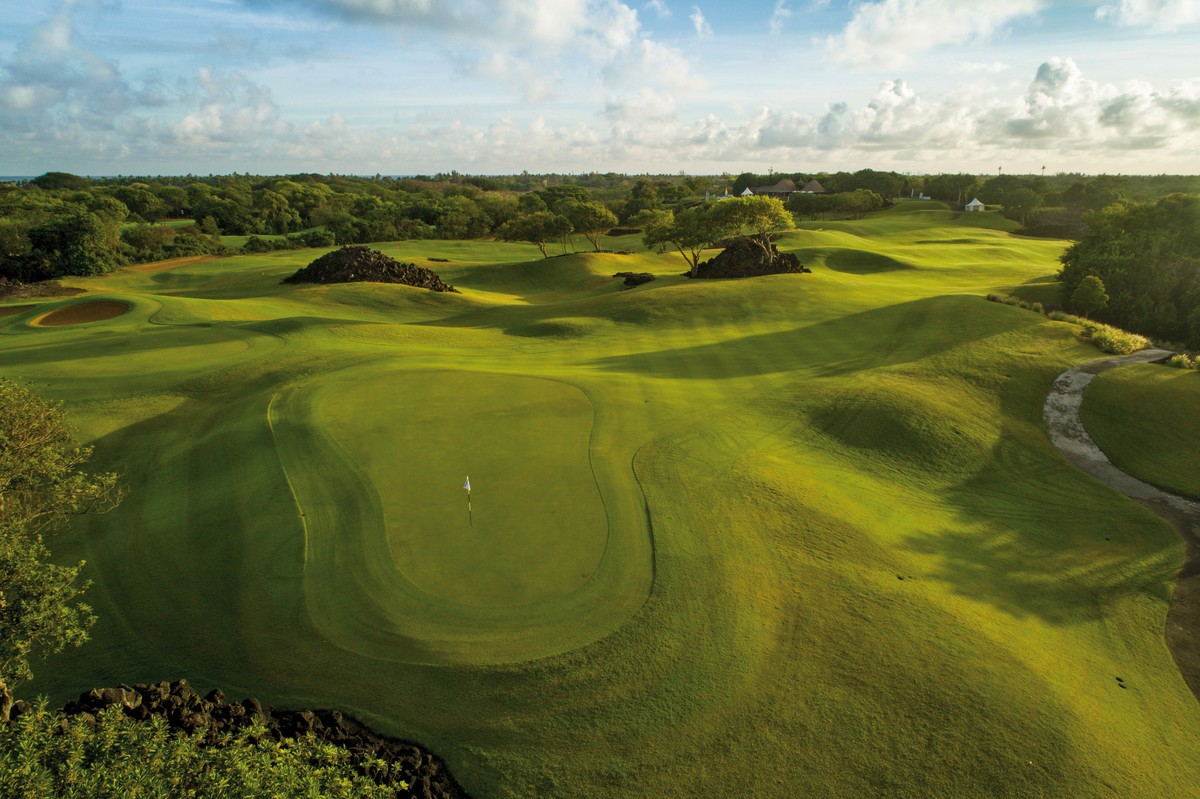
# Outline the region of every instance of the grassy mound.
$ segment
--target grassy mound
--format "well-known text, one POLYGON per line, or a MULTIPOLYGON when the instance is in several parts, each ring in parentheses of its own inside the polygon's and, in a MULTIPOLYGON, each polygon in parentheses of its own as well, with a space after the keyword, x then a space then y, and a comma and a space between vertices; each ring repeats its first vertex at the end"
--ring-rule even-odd
POLYGON ((1088 387, 1081 409, 1081 417, 1092 438, 1117 467, 1138 478, 1169 491, 1200 500, 1200 469, 1196 468, 1196 453, 1200 451, 1200 426, 1196 422, 1200 399, 1200 376, 1193 371, 1173 369, 1154 364, 1127 367, 1103 373, 1088 387))

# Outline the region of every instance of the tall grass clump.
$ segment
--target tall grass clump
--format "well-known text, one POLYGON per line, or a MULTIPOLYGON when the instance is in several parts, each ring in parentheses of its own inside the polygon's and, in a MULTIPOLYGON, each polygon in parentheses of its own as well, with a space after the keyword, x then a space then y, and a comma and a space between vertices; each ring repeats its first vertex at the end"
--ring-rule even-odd
POLYGON ((1197 359, 1188 353, 1184 352, 1175 354, 1167 361, 1167 365, 1177 368, 1189 370, 1194 370, 1198 368, 1198 363, 1197 359))
POLYGON ((1036 302, 1031 303, 1010 295, 991 293, 986 296, 988 300, 1018 307, 1044 314, 1051 320, 1067 322, 1079 325, 1084 328, 1084 338, 1105 353, 1120 355, 1132 353, 1150 346, 1151 342, 1146 337, 1105 324, 1057 310, 1046 313, 1043 304, 1036 302))
POLYGON ((1041 314, 1045 313, 1044 305, 1040 302, 1029 302, 1015 296, 1011 295, 996 293, 988 293, 987 300, 1021 308, 1041 314))
POLYGON ((1150 347, 1150 341, 1146 337, 1104 324, 1093 322, 1084 324, 1085 331, 1090 341, 1103 352, 1119 355, 1128 354, 1150 347))

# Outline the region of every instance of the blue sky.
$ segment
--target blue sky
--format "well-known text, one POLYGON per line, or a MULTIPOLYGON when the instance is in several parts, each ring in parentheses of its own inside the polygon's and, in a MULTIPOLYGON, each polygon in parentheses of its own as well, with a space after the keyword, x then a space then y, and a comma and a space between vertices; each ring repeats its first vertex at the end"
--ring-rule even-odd
POLYGON ((880 168, 912 172, 1019 172, 1200 173, 1200 0, 858 0, 751 0, 689 3, 672 0, 226 0, 0 0, 0 174, 31 175, 54 169, 85 174, 279 173, 304 171, 373 174, 587 171, 722 173, 880 168))

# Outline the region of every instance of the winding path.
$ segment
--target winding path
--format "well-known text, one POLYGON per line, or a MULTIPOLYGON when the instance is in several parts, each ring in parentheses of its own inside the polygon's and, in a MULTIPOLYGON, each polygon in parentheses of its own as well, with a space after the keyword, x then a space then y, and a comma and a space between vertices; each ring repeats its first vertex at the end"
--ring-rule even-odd
POLYGON ((1164 491, 1117 469, 1095 443, 1085 429, 1079 415, 1085 389, 1097 375, 1114 368, 1134 364, 1160 361, 1170 356, 1171 352, 1159 349, 1149 349, 1128 355, 1091 361, 1066 371, 1056 379, 1044 405, 1044 420, 1051 441, 1073 465, 1141 504, 1170 523, 1178 532, 1186 546, 1186 559, 1178 577, 1168 610, 1165 632, 1166 642, 1182 675, 1195 696, 1200 700, 1200 503, 1164 491))

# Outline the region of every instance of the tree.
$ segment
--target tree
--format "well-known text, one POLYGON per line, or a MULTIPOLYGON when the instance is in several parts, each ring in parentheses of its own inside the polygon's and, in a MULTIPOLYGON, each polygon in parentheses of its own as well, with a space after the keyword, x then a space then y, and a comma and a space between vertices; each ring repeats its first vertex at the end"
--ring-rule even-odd
POLYGON ((48 172, 31 180, 30 184, 46 190, 66 189, 71 190, 82 190, 91 187, 92 183, 90 179, 64 172, 48 172))
POLYGON ((32 677, 30 658, 37 652, 54 652, 83 643, 94 618, 89 607, 78 600, 88 584, 77 580, 82 563, 70 567, 51 564, 43 536, 61 527, 73 515, 110 510, 121 499, 115 474, 87 475, 79 469, 90 456, 91 449, 76 445, 62 410, 37 398, 27 390, 7 380, 0 380, 0 721, 9 719, 15 685, 32 677))
POLYGON ((1032 189, 1026 188, 1017 188, 1005 194, 1004 215, 1011 219, 1015 219, 1024 225, 1032 213, 1042 205, 1042 196, 1032 189))
POLYGON ((571 223, 564 217, 545 210, 516 217, 503 224, 497 231, 497 237, 505 241, 526 241, 536 245, 546 259, 547 258, 546 243, 564 237, 571 232, 571 223))
POLYGON ((1083 278, 1071 296, 1071 305, 1083 312, 1085 318, 1094 312, 1101 310, 1107 306, 1110 299, 1100 278, 1090 275, 1083 278))
POLYGON ((69 275, 95 275, 111 271, 119 265, 119 227, 117 223, 89 212, 74 210, 29 230, 31 273, 36 278, 51 278, 69 275))
POLYGON ((665 253, 670 242, 660 234, 674 222, 675 213, 668 209, 646 209, 639 212, 628 220, 629 224, 642 230, 644 234, 643 242, 646 246, 654 249, 660 254, 665 253))
POLYGON ((735 233, 748 228, 753 234, 748 238, 763 250, 765 263, 772 263, 775 257, 770 240, 771 234, 777 231, 796 227, 794 220, 780 199, 764 196, 749 196, 720 201, 714 207, 714 218, 717 227, 734 229, 735 233))
POLYGON ((724 208, 737 200, 723 200, 713 205, 702 205, 686 209, 674 215, 669 224, 664 217, 654 220, 645 228, 643 243, 648 247, 659 247, 666 244, 674 246, 684 258, 689 267, 689 275, 695 277, 702 252, 724 239, 737 234, 741 229, 741 217, 724 208))
POLYGON ((532 192, 519 195, 517 202, 517 210, 519 214, 528 215, 549 210, 547 205, 543 198, 536 193, 532 192))
POLYGON ((930 197, 960 206, 970 201, 978 186, 978 180, 975 175, 963 174, 942 174, 925 179, 924 190, 930 197))
POLYGON ((1064 267, 1059 274, 1063 287, 1062 297, 1069 299, 1088 276, 1099 277, 1110 300, 1104 310, 1106 320, 1125 329, 1171 341, 1182 341, 1200 348, 1200 330, 1189 321, 1200 306, 1200 198, 1182 194, 1170 194, 1155 203, 1114 204, 1083 216, 1087 232, 1060 257, 1064 267))
POLYGON ((610 210, 600 203, 595 201, 581 202, 567 201, 560 206, 560 210, 571 224, 574 231, 583 235, 592 243, 595 250, 599 251, 599 237, 612 228, 616 226, 618 222, 617 218, 610 210))

